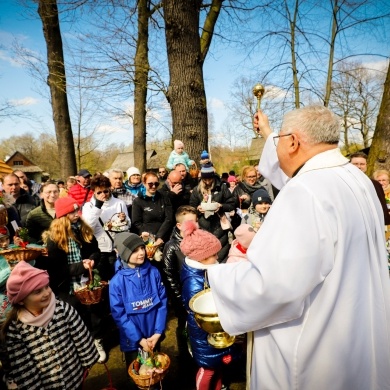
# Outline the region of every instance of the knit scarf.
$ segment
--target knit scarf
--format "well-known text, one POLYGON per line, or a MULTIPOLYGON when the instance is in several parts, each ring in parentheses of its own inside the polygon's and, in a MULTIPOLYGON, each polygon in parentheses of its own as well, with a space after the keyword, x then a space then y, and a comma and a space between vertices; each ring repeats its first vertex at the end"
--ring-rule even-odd
POLYGON ((35 316, 31 313, 25 308, 21 309, 18 314, 18 319, 22 322, 28 325, 32 325, 38 327, 46 327, 49 323, 53 317, 56 305, 56 299, 54 294, 52 291, 49 304, 45 309, 44 307, 42 314, 35 316))
POLYGON ((253 185, 251 185, 243 181, 239 184, 243 187, 242 189, 247 193, 252 194, 257 190, 261 188, 265 188, 260 184, 262 183, 257 182, 253 185))

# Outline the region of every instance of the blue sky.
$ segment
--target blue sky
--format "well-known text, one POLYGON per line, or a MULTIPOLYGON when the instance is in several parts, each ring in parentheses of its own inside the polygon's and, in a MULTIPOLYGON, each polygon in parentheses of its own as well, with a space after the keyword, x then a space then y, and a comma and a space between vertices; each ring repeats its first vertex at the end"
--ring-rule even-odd
MULTIPOLYGON (((20 118, 7 119, 0 122, 0 140, 16 134, 21 134, 27 131, 39 135, 48 131, 54 133, 54 128, 51 116, 51 109, 47 99, 41 96, 36 90, 47 88, 31 77, 23 67, 18 63, 9 49, 15 39, 21 42, 25 47, 45 55, 45 46, 41 23, 37 13, 35 18, 30 15, 21 15, 22 7, 12 0, 0 1, 0 102, 5 99, 10 100, 15 104, 19 104, 32 112, 37 120, 28 120, 20 118)), ((231 79, 232 75, 230 70, 231 56, 225 50, 216 57, 210 55, 205 66, 206 92, 209 106, 215 122, 215 128, 220 128, 227 114, 222 101, 229 95, 230 84, 226 81, 231 79)), ((118 125, 117 132, 113 132, 109 138, 110 142, 121 142, 132 134, 131 126, 125 126, 121 129, 118 125)), ((66 24, 62 24, 62 34, 66 33, 66 24)))
MULTIPOLYGON (((36 11, 37 5, 30 1, 30 9, 27 13, 17 0, 0 1, 0 102, 7 100, 21 105, 34 114, 34 120, 28 120, 20 118, 7 119, 0 122, 0 140, 18 134, 29 132, 39 135, 49 132, 54 133, 51 109, 48 101, 37 92, 38 88, 48 94, 48 87, 39 83, 28 74, 26 70, 14 58, 10 48, 15 39, 32 51, 41 53, 45 58, 46 52, 41 22, 36 11)), ((204 66, 205 83, 209 109, 214 120, 214 133, 224 133, 224 122, 230 115, 223 104, 232 100, 231 89, 234 80, 239 76, 253 76, 254 67, 244 66, 243 59, 246 55, 245 50, 251 47, 240 50, 213 47, 208 56, 204 66)), ((378 52, 387 57, 390 53, 390 41, 387 33, 380 35, 373 36, 368 39, 365 31, 361 39, 356 39, 350 44, 364 51, 374 48, 378 52)), ((109 135, 106 141, 119 143, 132 138, 131 124, 120 122, 113 124, 112 122, 100 125, 100 130, 107 129, 109 135)), ((268 69, 265 57, 278 56, 278 52, 268 46, 267 51, 255 55, 253 62, 258 67, 268 69)), ((370 61, 373 67, 382 66, 386 59, 378 57, 362 57, 362 61, 370 61)), ((62 35, 66 35, 71 27, 71 23, 61 23, 62 35)))

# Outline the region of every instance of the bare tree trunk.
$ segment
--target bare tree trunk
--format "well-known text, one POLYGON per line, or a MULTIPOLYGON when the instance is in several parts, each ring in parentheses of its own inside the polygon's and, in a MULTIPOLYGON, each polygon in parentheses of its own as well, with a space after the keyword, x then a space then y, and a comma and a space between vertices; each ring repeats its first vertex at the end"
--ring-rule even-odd
POLYGON ((58 10, 56 0, 39 0, 38 12, 42 21, 44 36, 47 48, 47 62, 49 75, 47 81, 50 89, 52 110, 58 148, 61 176, 64 178, 75 174, 77 170, 73 137, 69 112, 66 88, 66 78, 62 42, 58 14, 58 10))
POLYGON ((368 158, 368 166, 367 173, 370 177, 374 171, 378 169, 390 169, 390 65, 388 68, 386 79, 384 86, 384 90, 375 130, 368 158))
POLYGON ((333 67, 335 47, 335 43, 338 32, 338 24, 337 17, 339 10, 338 0, 334 0, 333 14, 332 29, 330 41, 330 49, 328 63, 327 81, 326 81, 324 101, 324 106, 328 108, 332 89, 333 67))
POLYGON ((133 122, 134 138, 133 145, 135 165, 143 172, 147 171, 146 156, 146 106, 149 68, 148 51, 148 46, 149 28, 148 23, 150 15, 150 9, 149 0, 138 0, 138 31, 137 44, 135 58, 134 101, 134 117, 133 122))
POLYGON ((173 127, 173 137, 184 142, 186 150, 192 159, 197 160, 202 150, 208 149, 208 127, 207 106, 203 75, 203 64, 210 45, 214 29, 222 4, 222 0, 213 0, 204 24, 202 37, 199 36, 199 14, 202 0, 163 0, 164 14, 170 82, 166 96, 171 108, 173 127))
POLYGON ((286 11, 288 15, 289 24, 290 24, 291 41, 290 48, 292 65, 293 79, 294 93, 295 107, 296 109, 300 108, 300 97, 299 82, 297 65, 296 56, 297 55, 296 50, 296 34, 297 20, 299 5, 299 0, 296 0, 294 10, 293 18, 291 18, 287 2, 285 2, 286 11))

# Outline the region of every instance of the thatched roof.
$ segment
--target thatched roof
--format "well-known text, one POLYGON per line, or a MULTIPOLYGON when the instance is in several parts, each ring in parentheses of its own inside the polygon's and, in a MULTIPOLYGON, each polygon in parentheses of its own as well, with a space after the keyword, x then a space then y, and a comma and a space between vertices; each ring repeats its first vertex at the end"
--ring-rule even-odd
POLYGON ((43 172, 43 171, 40 167, 35 165, 30 165, 32 166, 16 166, 14 170, 19 170, 25 173, 36 173, 43 172))
MULTIPOLYGON (((159 166, 165 166, 169 156, 170 150, 163 149, 159 150, 152 149, 147 151, 146 159, 147 165, 147 170, 157 170, 159 166)), ((115 168, 120 169, 124 172, 126 172, 128 168, 133 166, 137 167, 137 163, 134 160, 134 152, 133 151, 120 153, 118 155, 112 164, 110 168, 115 168)))
POLYGON ((1 176, 6 175, 13 172, 13 170, 2 160, 0 160, 0 174, 1 176))
POLYGON ((253 138, 249 149, 249 159, 251 164, 254 165, 258 163, 265 144, 265 139, 261 137, 262 138, 258 137, 259 138, 253 138))

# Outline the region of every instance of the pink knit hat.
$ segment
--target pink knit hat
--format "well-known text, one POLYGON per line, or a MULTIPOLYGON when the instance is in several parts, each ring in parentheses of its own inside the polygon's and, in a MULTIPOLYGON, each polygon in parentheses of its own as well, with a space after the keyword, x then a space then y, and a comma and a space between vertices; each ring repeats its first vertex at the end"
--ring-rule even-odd
POLYGON ((79 210, 79 207, 77 203, 73 198, 68 196, 69 197, 65 197, 57 199, 55 203, 55 210, 56 218, 60 218, 76 210, 79 210))
POLYGON ((236 182, 237 180, 235 176, 231 175, 229 176, 227 182, 228 180, 228 183, 232 182, 236 182))
POLYGON ((220 241, 212 234, 206 231, 199 229, 197 224, 193 221, 186 221, 182 223, 181 231, 182 230, 184 237, 180 245, 180 248, 183 254, 187 256, 192 260, 201 261, 206 259, 213 255, 217 254, 222 247, 220 241))
POLYGON ((20 302, 24 300, 29 294, 35 290, 45 287, 49 284, 49 277, 47 272, 43 270, 32 267, 30 264, 24 261, 20 261, 14 268, 11 272, 6 284, 6 289, 8 298, 11 304, 15 304, 20 302))
POLYGON ((182 141, 178 140, 174 140, 174 149, 175 149, 179 147, 183 147, 184 149, 184 143, 182 141))
POLYGON ((251 225, 247 224, 242 224, 238 226, 234 232, 234 234, 238 242, 242 247, 246 249, 248 248, 256 233, 251 225))

